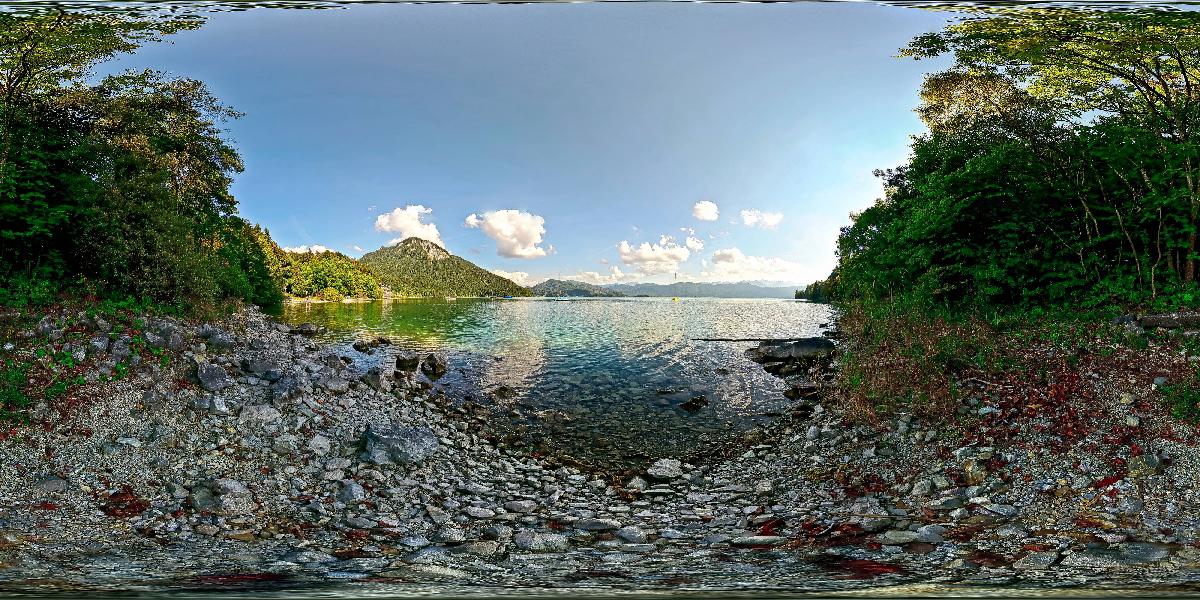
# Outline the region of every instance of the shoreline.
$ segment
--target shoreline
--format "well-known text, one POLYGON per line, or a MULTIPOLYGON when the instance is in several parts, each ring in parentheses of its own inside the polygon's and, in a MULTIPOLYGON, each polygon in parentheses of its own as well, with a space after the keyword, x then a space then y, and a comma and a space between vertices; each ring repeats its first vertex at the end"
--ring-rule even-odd
MULTIPOLYGON (((489 442, 487 418, 458 409, 425 377, 447 367, 429 355, 361 373, 296 329, 248 309, 220 323, 194 326, 170 319, 148 319, 146 330, 177 358, 167 366, 145 360, 123 381, 87 384, 72 407, 49 427, 29 427, 0 444, 0 591, 29 589, 23 582, 93 590, 98 571, 116 588, 150 585, 166 589, 252 575, 278 586, 365 579, 361 585, 440 584, 620 589, 827 590, 934 583, 961 591, 979 581, 1034 584, 1055 581, 1140 587, 1148 581, 1189 582, 1200 557, 1200 522, 1177 506, 1200 493, 1195 474, 1200 456, 1193 439, 1163 440, 1126 460, 1127 474, 1111 480, 1101 471, 1113 450, 1103 444, 1062 455, 1044 453, 1046 433, 1022 430, 1010 445, 991 447, 971 443, 939 424, 907 416, 878 427, 851 425, 814 390, 797 385, 813 374, 792 349, 758 348, 763 364, 793 382, 794 409, 700 465, 657 459, 634 477, 616 479, 563 466, 489 442)), ((93 320, 61 328, 50 318, 29 339, 59 339, 73 328, 85 340, 104 327, 93 320)), ((1096 397, 1097 419, 1117 418, 1130 407, 1117 395, 1096 397)), ((89 370, 111 360, 125 334, 115 333, 89 370)), ((1005 408, 979 402, 963 423, 1005 408)), ((1162 416, 1143 411, 1144 427, 1169 426, 1162 416)), ((58 412, 48 406, 39 409, 37 423, 58 412)))

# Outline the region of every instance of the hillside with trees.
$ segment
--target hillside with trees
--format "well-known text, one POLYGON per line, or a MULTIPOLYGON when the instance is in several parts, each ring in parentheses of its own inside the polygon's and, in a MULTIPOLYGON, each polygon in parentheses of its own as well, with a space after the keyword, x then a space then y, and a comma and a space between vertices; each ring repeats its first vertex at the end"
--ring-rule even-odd
POLYGON ((383 298, 383 289, 378 276, 371 270, 352 258, 334 251, 312 252, 297 252, 284 250, 270 238, 269 232, 255 226, 256 237, 266 256, 271 275, 285 295, 296 298, 310 298, 331 301, 338 301, 349 298, 362 299, 383 298))
POLYGON ((595 285, 582 282, 567 280, 550 279, 530 287, 532 292, 535 296, 552 297, 622 297, 624 294, 595 285))
POLYGON ((408 297, 443 297, 452 296, 475 297, 502 296, 531 296, 530 290, 453 255, 437 244, 418 238, 408 238, 397 244, 380 248, 361 257, 360 262, 379 275, 380 279, 393 295, 408 297))

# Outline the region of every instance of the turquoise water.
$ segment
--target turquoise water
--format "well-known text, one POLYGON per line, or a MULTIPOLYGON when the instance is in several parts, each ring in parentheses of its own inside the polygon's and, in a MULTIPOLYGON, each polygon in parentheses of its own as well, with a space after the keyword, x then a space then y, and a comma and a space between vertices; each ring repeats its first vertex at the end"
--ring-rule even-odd
POLYGON ((322 338, 365 365, 376 358, 350 348, 353 341, 381 335, 393 340, 392 350, 415 350, 446 353, 451 371, 437 382, 454 398, 476 400, 495 409, 496 421, 516 423, 526 441, 540 450, 563 452, 587 463, 639 463, 650 457, 698 455, 711 443, 760 423, 787 407, 783 382, 767 374, 742 354, 752 343, 694 341, 698 338, 775 338, 817 335, 830 317, 828 306, 785 300, 629 298, 558 301, 534 299, 500 300, 406 300, 363 303, 295 304, 284 308, 283 318, 291 323, 314 322, 330 328, 322 338), (702 395, 709 404, 696 412, 687 411, 680 405, 702 395))

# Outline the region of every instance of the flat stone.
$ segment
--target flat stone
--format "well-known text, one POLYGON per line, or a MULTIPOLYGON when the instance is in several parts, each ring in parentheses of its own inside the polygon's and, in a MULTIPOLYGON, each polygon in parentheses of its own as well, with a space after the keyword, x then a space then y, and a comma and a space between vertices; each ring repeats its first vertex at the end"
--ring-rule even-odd
POLYGON ((780 536, 757 535, 740 537, 732 539, 732 544, 739 546, 773 546, 785 542, 787 538, 780 536))
POLYGON ((558 534, 536 532, 528 529, 519 531, 514 537, 513 542, 518 549, 534 552, 547 552, 564 551, 570 548, 568 537, 558 534))
POLYGON ((516 500, 503 503, 503 507, 506 511, 514 513, 525 514, 533 512, 537 507, 537 502, 530 500, 516 500))
POLYGON ((880 542, 886 545, 902 545, 911 543, 916 541, 921 537, 916 531, 900 530, 889 530, 879 536, 880 542))
POLYGON ((1043 570, 1051 568, 1059 559, 1060 556, 1058 552, 1032 552, 1013 563, 1013 568, 1020 570, 1043 570))
POLYGON ((422 462, 434 454, 439 448, 438 438, 429 427, 412 427, 369 424, 363 436, 365 450, 362 454, 362 460, 376 464, 389 464, 414 465, 422 462))
POLYGON ((613 519, 586 518, 576 521, 573 525, 574 528, 586 531, 612 531, 621 528, 621 523, 613 519))

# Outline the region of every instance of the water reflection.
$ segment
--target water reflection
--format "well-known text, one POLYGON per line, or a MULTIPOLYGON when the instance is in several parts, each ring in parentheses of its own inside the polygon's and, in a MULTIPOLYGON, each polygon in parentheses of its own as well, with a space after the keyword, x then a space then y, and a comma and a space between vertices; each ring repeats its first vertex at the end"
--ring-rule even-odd
POLYGON ((323 340, 339 344, 343 351, 366 365, 374 357, 350 349, 355 340, 383 335, 393 341, 392 349, 449 354, 452 369, 440 382, 456 398, 482 399, 505 411, 514 410, 525 420, 535 444, 570 449, 577 458, 602 461, 632 461, 658 455, 685 455, 707 449, 706 439, 734 434, 756 424, 785 405, 782 382, 770 376, 742 355, 746 344, 692 342, 697 337, 786 337, 817 334, 819 324, 828 319, 828 307, 779 300, 637 299, 584 299, 567 302, 528 300, 497 301, 462 299, 456 301, 406 300, 359 303, 296 304, 285 307, 282 317, 293 323, 311 321, 330 328, 323 340), (698 411, 684 410, 681 405, 702 395, 709 405, 698 411))

